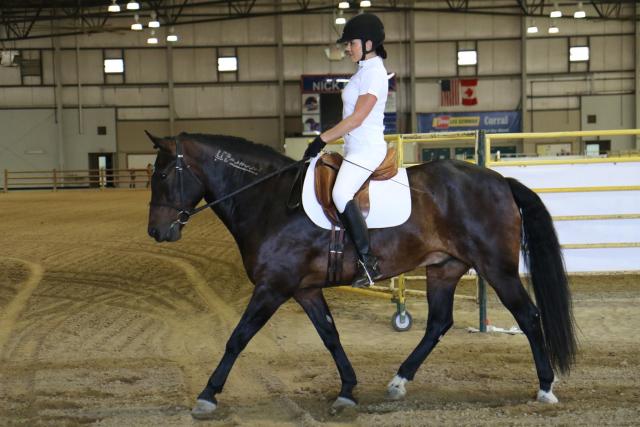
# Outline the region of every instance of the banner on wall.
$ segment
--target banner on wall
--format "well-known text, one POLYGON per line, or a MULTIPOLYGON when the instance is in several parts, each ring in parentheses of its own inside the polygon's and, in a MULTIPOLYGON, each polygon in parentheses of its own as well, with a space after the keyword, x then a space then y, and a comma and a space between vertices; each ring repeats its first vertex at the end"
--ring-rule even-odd
POLYGON ((504 112, 470 112, 448 113, 418 113, 418 132, 422 133, 435 132, 480 130, 483 130, 489 133, 504 133, 521 132, 522 123, 520 111, 508 111, 504 112))
MULTIPOLYGON (((342 116, 342 103, 339 95, 349 81, 351 75, 301 75, 301 113, 304 135, 316 135, 334 125, 342 116)), ((386 134, 397 133, 396 77, 392 75, 389 79, 389 92, 385 109, 384 125, 386 134)))

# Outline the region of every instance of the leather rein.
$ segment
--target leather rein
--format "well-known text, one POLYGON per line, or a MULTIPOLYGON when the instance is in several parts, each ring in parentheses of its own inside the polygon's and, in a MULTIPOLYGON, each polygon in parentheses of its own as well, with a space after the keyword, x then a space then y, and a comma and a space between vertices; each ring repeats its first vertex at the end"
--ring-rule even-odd
POLYGON ((176 145, 176 153, 175 168, 178 181, 179 197, 179 201, 178 206, 167 204, 150 202, 150 206, 168 207, 176 210, 178 214, 176 220, 174 220, 170 226, 171 228, 178 224, 183 225, 187 224, 190 218, 194 215, 206 209, 214 206, 228 199, 289 169, 300 166, 305 163, 308 159, 303 159, 292 163, 282 168, 268 174, 224 196, 197 208, 189 209, 184 204, 184 178, 183 174, 186 169, 199 183, 203 185, 201 180, 191 171, 191 166, 184 161, 184 156, 181 142, 176 137, 175 141, 176 145))

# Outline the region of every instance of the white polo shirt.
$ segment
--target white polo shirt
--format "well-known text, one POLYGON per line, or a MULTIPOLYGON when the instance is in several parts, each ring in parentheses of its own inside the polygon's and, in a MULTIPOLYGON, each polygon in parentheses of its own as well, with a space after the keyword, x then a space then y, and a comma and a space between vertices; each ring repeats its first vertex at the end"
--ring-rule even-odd
POLYGON ((343 118, 352 115, 359 95, 372 94, 377 98, 376 103, 371 111, 359 127, 345 135, 345 143, 350 144, 365 145, 378 144, 387 144, 384 140, 384 113, 388 92, 388 77, 382 58, 376 56, 358 63, 359 69, 351 78, 342 92, 343 110, 343 118))

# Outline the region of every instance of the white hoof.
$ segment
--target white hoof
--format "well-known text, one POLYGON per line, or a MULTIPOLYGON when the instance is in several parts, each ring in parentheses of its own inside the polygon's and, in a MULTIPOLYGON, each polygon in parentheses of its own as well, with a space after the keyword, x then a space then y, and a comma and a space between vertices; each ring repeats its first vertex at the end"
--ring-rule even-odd
POLYGON ((400 376, 396 375, 388 385, 387 387, 388 397, 393 400, 398 400, 403 398, 406 394, 405 384, 406 384, 408 380, 400 376))
POLYGON ((343 397, 338 397, 334 402, 331 407, 329 411, 330 415, 336 415, 350 408, 354 408, 357 406, 356 402, 350 399, 343 397))
POLYGON ((333 410, 337 410, 345 408, 354 407, 356 406, 356 402, 350 399, 343 397, 338 397, 334 402, 331 407, 333 410))
POLYGON ((201 399, 197 399, 196 404, 191 411, 192 417, 196 419, 211 419, 217 407, 217 404, 201 399))
POLYGON ((549 404, 555 404, 559 402, 559 401, 552 391, 552 389, 551 388, 548 392, 542 391, 544 390, 539 390, 537 394, 537 401, 542 403, 549 404))

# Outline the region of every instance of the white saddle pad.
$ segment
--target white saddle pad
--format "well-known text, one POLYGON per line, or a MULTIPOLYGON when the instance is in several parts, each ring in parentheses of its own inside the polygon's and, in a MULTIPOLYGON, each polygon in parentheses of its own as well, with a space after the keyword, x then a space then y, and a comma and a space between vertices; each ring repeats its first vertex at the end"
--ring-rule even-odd
MULTIPOLYGON (((398 226, 407 221, 411 213, 411 197, 406 169, 401 167, 393 178, 383 181, 371 181, 369 185, 370 209, 366 222, 369 228, 382 228, 398 226)), ((319 156, 311 160, 303 185, 302 201, 305 212, 316 225, 325 229, 331 229, 331 223, 325 215, 323 210, 315 195, 315 165, 319 156)))

